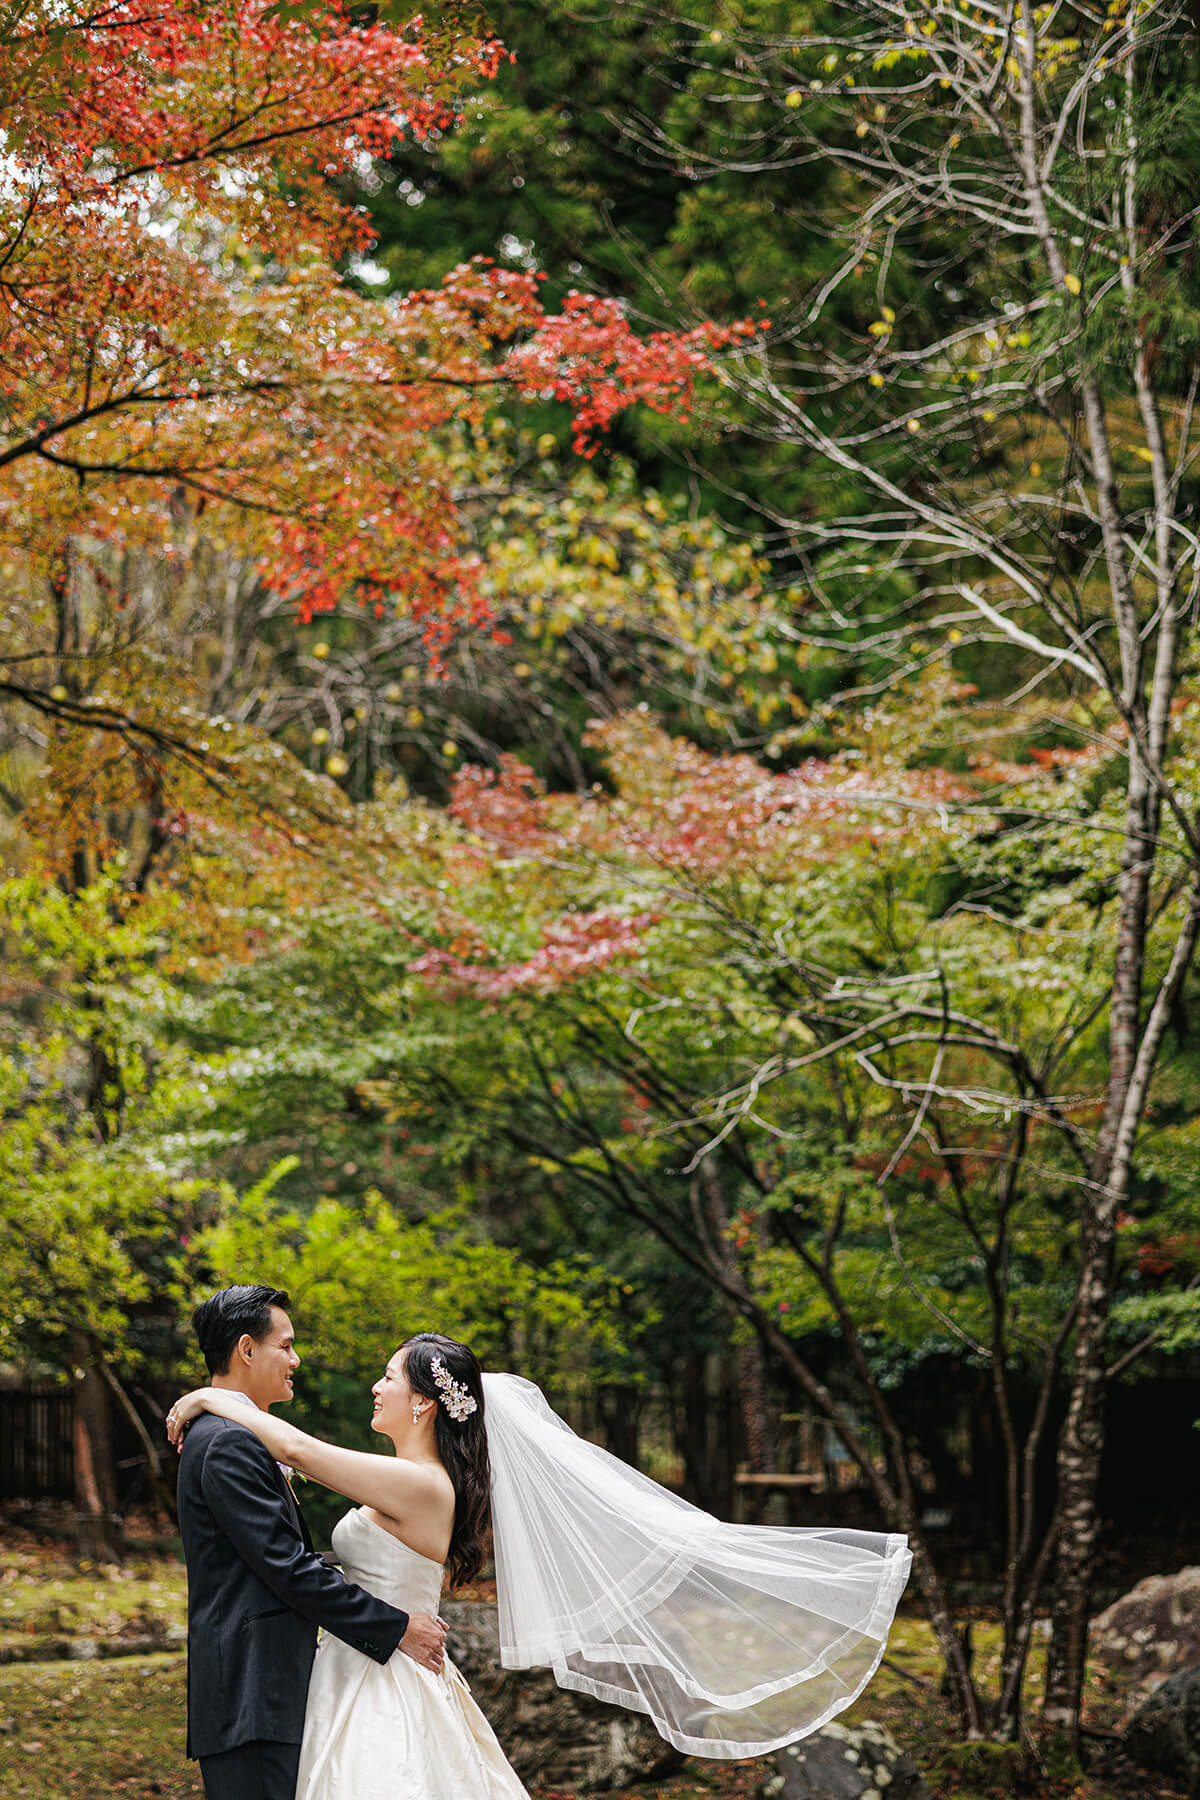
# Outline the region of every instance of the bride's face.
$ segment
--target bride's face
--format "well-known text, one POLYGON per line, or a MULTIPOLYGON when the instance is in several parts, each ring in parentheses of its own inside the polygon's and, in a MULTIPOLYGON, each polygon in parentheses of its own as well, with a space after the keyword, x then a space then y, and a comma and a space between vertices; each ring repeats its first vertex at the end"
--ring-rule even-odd
POLYGON ((389 1436, 412 1427, 411 1409, 414 1402, 428 1403, 426 1397, 416 1394, 409 1384, 405 1372, 406 1354, 399 1349, 390 1360, 380 1380, 373 1386, 374 1404, 372 1428, 389 1436))

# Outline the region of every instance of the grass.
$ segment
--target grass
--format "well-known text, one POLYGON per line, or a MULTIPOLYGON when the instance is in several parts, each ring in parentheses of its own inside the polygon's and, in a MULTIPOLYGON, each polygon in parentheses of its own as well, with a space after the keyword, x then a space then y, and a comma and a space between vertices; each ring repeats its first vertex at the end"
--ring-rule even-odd
POLYGON ((125 1795, 133 1799, 202 1800, 203 1790, 196 1767, 184 1758, 185 1659, 177 1653, 99 1663, 59 1663, 0 1666, 0 1795, 5 1800, 60 1800, 125 1795))
POLYGON ((22 1652, 34 1641, 89 1637, 117 1647, 123 1638, 181 1636, 186 1627, 186 1588, 181 1566, 173 1561, 143 1559, 121 1568, 88 1568, 61 1558, 25 1551, 7 1554, 0 1578, 0 1651, 22 1652))

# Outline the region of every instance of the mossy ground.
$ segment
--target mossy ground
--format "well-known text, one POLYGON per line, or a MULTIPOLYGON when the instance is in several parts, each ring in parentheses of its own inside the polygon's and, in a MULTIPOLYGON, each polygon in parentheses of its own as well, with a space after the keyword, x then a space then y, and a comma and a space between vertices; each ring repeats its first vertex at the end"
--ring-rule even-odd
POLYGON ((83 1637, 116 1643, 126 1638, 182 1633, 186 1622, 185 1588, 177 1561, 138 1556, 122 1567, 90 1567, 25 1549, 11 1553, 6 1549, 0 1580, 0 1651, 20 1652, 33 1641, 83 1637))

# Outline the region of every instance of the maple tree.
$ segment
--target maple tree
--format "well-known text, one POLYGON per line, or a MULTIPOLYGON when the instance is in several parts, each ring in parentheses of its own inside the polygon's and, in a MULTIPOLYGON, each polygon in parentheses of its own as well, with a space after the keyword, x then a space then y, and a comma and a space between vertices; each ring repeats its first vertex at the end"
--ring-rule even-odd
MULTIPOLYGON (((0 200, 0 567, 7 593, 0 629, 0 693, 7 706, 4 792, 18 865, 53 877, 83 920, 102 894, 114 934, 142 918, 159 972, 198 975, 254 954, 264 935, 257 912, 269 895, 285 914, 375 867, 336 786, 308 773, 258 727, 220 713, 221 652, 214 667, 213 598, 220 584, 272 592, 296 622, 340 605, 416 621, 427 648, 488 614, 447 461, 449 430, 504 394, 567 405, 582 454, 627 405, 684 405, 722 332, 636 334, 614 303, 575 293, 548 315, 535 277, 475 260, 432 290, 371 302, 352 278, 372 235, 357 190, 372 164, 402 141, 451 130, 460 99, 492 78, 505 51, 467 19, 405 24, 342 4, 291 6, 232 0, 167 7, 13 0, 0 8, 0 118, 7 154, 0 200)), ((117 1157, 136 1115, 137 1047, 121 1038, 98 950, 77 976, 87 1001, 72 1014, 71 1090, 84 1111, 66 1131, 117 1157)), ((100 1332, 84 1333, 77 1347, 79 1443, 99 1433, 78 1467, 101 1468, 103 1419, 82 1402, 112 1364, 100 1332)))
MULTIPOLYGON (((408 956, 409 979, 429 986, 430 1021, 418 1010, 371 1086, 421 1132, 471 1114, 556 1179, 658 1239, 755 1333, 741 1383, 748 1445, 771 1468, 763 1359, 769 1357, 800 1401, 833 1422, 892 1526, 907 1532, 967 1731, 1019 1732, 1032 1627, 1062 1515, 1043 1506, 1049 1422, 1070 1374, 1069 1343, 1079 1301, 1077 1181, 1106 1076, 1102 1023, 1117 932, 1119 750, 1104 745, 1014 758, 1000 741, 984 756, 986 709, 968 693, 934 682, 923 694, 841 722, 838 754, 775 773, 746 756, 711 757, 634 713, 597 729, 612 789, 577 797, 548 793, 526 767, 462 771, 450 806, 462 834, 425 819, 417 893, 399 917, 428 947, 408 956), (1004 1654, 991 1692, 968 1667, 946 1592, 937 1544, 922 1522, 932 1468, 941 1494, 954 1493, 953 1464, 930 1421, 927 1371, 940 1365, 987 1371, 973 1403, 994 1421, 1004 1562, 1004 1654), (827 1372, 829 1334, 849 1360, 865 1423, 827 1372), (951 773, 955 743, 974 744, 975 768, 951 773), (1079 854, 1101 834, 1108 860, 1079 854)), ((1187 1344, 1193 1183, 1160 1197, 1154 1172, 1188 1157, 1187 1055, 1165 1058, 1146 1172, 1117 1257, 1112 1380, 1155 1345, 1187 1344)), ((1185 902, 1166 885, 1158 898, 1167 930, 1185 902)))
POLYGON ((581 451, 627 406, 684 406, 711 348, 728 335, 708 328, 638 337, 614 302, 572 293, 553 317, 540 307, 537 277, 474 261, 433 289, 372 303, 336 267, 364 251, 371 233, 364 209, 338 184, 405 136, 450 129, 458 97, 494 74, 502 49, 489 39, 395 27, 336 4, 299 19, 254 0, 146 12, 134 2, 97 9, 10 5, 0 23, 7 58, 0 105, 13 165, 0 202, 0 377, 4 398, 0 459, 0 544, 40 561, 53 581, 74 535, 146 544, 201 507, 215 514, 206 529, 228 529, 305 618, 347 592, 380 613, 396 606, 443 632, 484 612, 443 469, 439 429, 498 390, 545 395, 570 406, 581 451))
POLYGON ((661 715, 708 742, 761 744, 780 720, 804 715, 810 696, 807 668, 789 639, 784 596, 767 592, 770 565, 757 543, 713 520, 691 516, 680 500, 640 486, 631 462, 564 463, 550 434, 514 428, 503 415, 447 440, 447 468, 464 493, 462 514, 491 618, 489 630, 459 634, 434 667, 423 646, 421 622, 401 615, 377 621, 348 599, 301 631, 289 628, 289 602, 245 575, 230 582, 228 606, 220 623, 219 677, 206 692, 207 708, 268 734, 311 768, 332 773, 354 800, 369 799, 379 783, 398 779, 415 792, 444 801, 455 767, 465 758, 491 761, 507 750, 531 762, 553 782, 584 790, 597 772, 584 740, 587 723, 644 695, 661 715))
MULTIPOLYGON (((1092 1569, 1101 1527, 1098 1499, 1121 1214, 1129 1210, 1149 1093, 1200 940, 1200 839, 1181 721, 1195 654, 1188 627, 1196 584, 1194 400, 1198 376, 1191 192, 1181 176, 1198 143, 1193 17, 1178 0, 1082 7, 833 1, 797 30, 691 26, 684 55, 707 104, 628 122, 645 155, 719 186, 734 172, 769 195, 781 174, 839 172, 822 213, 832 254, 796 294, 765 354, 746 355, 733 383, 740 417, 830 489, 828 506, 764 498, 762 511, 804 564, 809 597, 801 629, 843 668, 834 704, 869 706, 892 683, 945 662, 982 687, 996 710, 1026 719, 1029 740, 1044 750, 1104 742, 1118 760, 1124 795, 1121 865, 1111 874, 1119 915, 1103 1009, 1109 1049, 1101 1109, 1081 1134, 1076 1191, 1082 1276, 1070 1337, 1070 1391, 1057 1448, 1061 1526, 1053 1550, 1054 1613, 1044 1725, 1077 1751, 1092 1569), (1187 900, 1158 908, 1177 871, 1187 900)), ((1046 1101, 1029 1098, 1030 1123, 1046 1123, 1046 1101)), ((1107 845, 1095 840, 1088 854, 1108 868, 1107 845)))

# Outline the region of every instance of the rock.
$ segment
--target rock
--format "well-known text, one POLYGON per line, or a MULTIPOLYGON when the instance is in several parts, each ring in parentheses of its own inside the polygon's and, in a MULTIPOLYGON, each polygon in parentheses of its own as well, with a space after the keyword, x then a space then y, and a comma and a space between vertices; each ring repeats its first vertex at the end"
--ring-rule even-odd
POLYGON ((912 1759, 902 1751, 885 1727, 869 1721, 852 1727, 834 1721, 809 1737, 778 1752, 765 1764, 769 1772, 758 1788, 759 1800, 931 1800, 930 1792, 912 1759))
POLYGON ((1172 1574, 1146 1578, 1092 1620, 1089 1635, 1089 1654, 1103 1666, 1113 1688, 1128 1689, 1133 1702, 1147 1695, 1168 1676, 1200 1665, 1200 1567, 1186 1567, 1172 1574))
POLYGON ((1121 1739, 1121 1746, 1127 1756, 1141 1768, 1161 1774, 1185 1786, 1193 1793, 1200 1792, 1200 1672, 1199 1668, 1176 1673, 1163 1681, 1140 1707, 1126 1726, 1121 1739))
POLYGON ((439 1608, 449 1627, 448 1651, 492 1726, 518 1776, 529 1785, 594 1792, 651 1780, 678 1767, 683 1758, 659 1736, 643 1716, 560 1689, 549 1670, 506 1671, 500 1664, 497 1606, 489 1601, 449 1601, 439 1608))

